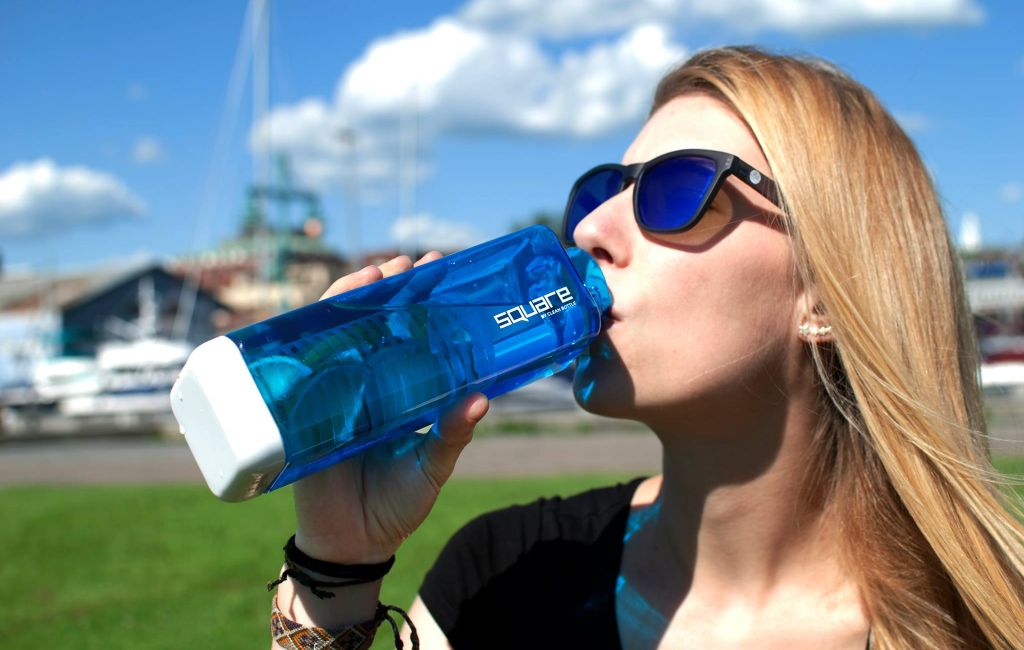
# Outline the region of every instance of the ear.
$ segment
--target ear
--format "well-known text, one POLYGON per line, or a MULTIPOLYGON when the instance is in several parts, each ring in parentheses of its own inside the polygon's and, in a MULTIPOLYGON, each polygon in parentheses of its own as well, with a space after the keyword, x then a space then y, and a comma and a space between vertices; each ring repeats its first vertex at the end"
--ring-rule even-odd
POLYGON ((800 293, 796 302, 795 318, 796 332, 800 339, 807 343, 820 344, 834 342, 831 324, 829 316, 814 287, 805 287, 800 293))

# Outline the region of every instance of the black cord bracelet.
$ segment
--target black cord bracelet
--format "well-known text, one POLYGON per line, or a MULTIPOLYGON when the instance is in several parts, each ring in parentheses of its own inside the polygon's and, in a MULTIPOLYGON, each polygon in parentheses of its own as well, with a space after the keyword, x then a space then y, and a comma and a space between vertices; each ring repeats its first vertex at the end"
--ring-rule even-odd
POLYGON ((394 555, 383 563, 352 565, 338 564, 312 558, 296 547, 294 534, 284 547, 286 568, 277 579, 267 583, 268 592, 289 577, 310 589, 314 596, 321 599, 333 598, 335 594, 319 589, 319 587, 337 588, 374 582, 382 578, 390 571, 395 561, 394 555), (340 578, 341 582, 331 582, 320 580, 306 573, 304 569, 334 578, 340 578))
POLYGON ((350 565, 338 564, 312 558, 296 547, 294 534, 288 541, 284 548, 286 559, 299 566, 330 577, 355 580, 363 580, 370 582, 383 578, 391 569, 395 561, 395 555, 382 563, 350 565))

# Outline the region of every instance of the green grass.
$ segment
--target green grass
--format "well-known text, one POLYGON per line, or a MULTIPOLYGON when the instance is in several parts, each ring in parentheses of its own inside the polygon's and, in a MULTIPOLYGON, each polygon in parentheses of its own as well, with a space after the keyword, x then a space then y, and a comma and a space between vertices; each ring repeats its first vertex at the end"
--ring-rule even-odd
MULTIPOLYGON (((286 490, 240 504, 223 504, 201 486, 143 486, 135 487, 26 487, 0 490, 0 548, 5 553, 0 571, 5 603, 0 609, 0 627, 5 633, 5 647, 66 647, 78 650, 124 648, 148 650, 215 647, 222 650, 269 647, 268 620, 271 595, 263 587, 280 570, 282 545, 295 529, 290 491, 286 490)), ((396 567, 386 581, 381 600, 406 607, 415 595, 423 576, 450 535, 474 515, 504 505, 532 500, 543 495, 566 494, 628 478, 624 476, 572 476, 556 478, 480 480, 457 480, 450 482, 427 522, 402 547, 396 567)), ((383 633, 376 647, 389 647, 383 633)))
POLYGON ((1003 457, 996 457, 995 462, 996 468, 1005 474, 1016 476, 1019 479, 1024 480, 1024 456, 1005 456, 1003 457))
MULTIPOLYGON (((122 648, 146 650, 215 647, 222 650, 269 647, 267 624, 271 596, 262 586, 279 571, 283 543, 295 528, 290 493, 286 490, 240 504, 222 504, 200 486, 141 486, 137 487, 27 487, 0 490, 0 548, 5 552, 0 574, 5 603, 0 609, 0 629, 5 630, 5 647, 65 647, 80 650, 122 648)), ((398 565, 385 582, 382 601, 405 606, 411 601, 425 573, 450 534, 476 514, 507 504, 525 502, 542 495, 567 494, 630 477, 589 475, 551 478, 452 480, 428 520, 400 549, 398 565)), ((1000 459, 997 465, 1003 472, 1024 475, 1024 458, 1000 459)), ((389 635, 382 633, 375 648, 390 647, 389 635)))

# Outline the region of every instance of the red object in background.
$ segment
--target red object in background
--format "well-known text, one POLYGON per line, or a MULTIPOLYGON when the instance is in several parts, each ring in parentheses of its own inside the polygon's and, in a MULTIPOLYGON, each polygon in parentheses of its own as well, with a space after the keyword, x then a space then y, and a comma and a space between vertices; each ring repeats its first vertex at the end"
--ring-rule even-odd
POLYGON ((985 359, 986 363, 1019 362, 1024 362, 1024 349, 1007 349, 988 355, 985 359))

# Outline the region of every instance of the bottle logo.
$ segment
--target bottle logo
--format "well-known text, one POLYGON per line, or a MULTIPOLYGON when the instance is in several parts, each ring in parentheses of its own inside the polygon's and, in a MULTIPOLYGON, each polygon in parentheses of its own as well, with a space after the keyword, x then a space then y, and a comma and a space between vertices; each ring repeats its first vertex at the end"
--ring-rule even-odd
POLYGON ((573 306, 576 302, 571 290, 564 286, 559 289, 537 297, 524 304, 499 313, 492 316, 501 330, 516 323, 527 322, 533 317, 538 316, 543 319, 573 306), (557 305, 552 297, 559 301, 557 305))

